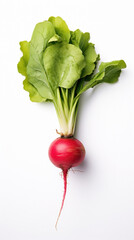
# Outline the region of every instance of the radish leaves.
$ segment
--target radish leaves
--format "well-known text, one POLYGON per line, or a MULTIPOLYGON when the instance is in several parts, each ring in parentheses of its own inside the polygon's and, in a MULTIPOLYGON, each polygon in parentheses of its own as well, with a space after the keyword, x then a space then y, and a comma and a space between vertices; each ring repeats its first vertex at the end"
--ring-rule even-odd
POLYGON ((89 80, 78 93, 77 97, 79 96, 88 89, 93 87, 98 84, 104 82, 110 83, 114 83, 117 82, 121 72, 121 69, 126 68, 126 65, 124 61, 122 60, 118 60, 120 61, 114 61, 106 63, 102 62, 99 67, 99 72, 96 74, 91 78, 89 76, 89 80))
POLYGON ((47 20, 50 21, 52 23, 55 29, 56 34, 58 35, 64 40, 68 43, 69 43, 70 37, 70 31, 67 25, 64 20, 60 17, 51 17, 47 20))
POLYGON ((88 89, 92 88, 102 82, 113 83, 117 82, 122 69, 126 67, 126 63, 122 60, 109 62, 100 64, 98 72, 95 75, 97 62, 100 60, 100 56, 96 53, 94 44, 90 42, 90 34, 86 32, 84 33, 78 29, 75 31, 70 31, 67 25, 63 19, 59 17, 50 17, 48 20, 37 24, 33 32, 32 37, 30 42, 24 41, 20 43, 20 48, 23 54, 18 64, 18 70, 26 79, 23 81, 24 89, 29 92, 30 100, 34 102, 40 102, 48 100, 52 101, 55 107, 61 128, 60 136, 73 136, 75 129, 78 107, 80 95, 88 89))
POLYGON ((30 43, 26 41, 22 41, 24 42, 20 42, 20 48, 23 54, 23 55, 20 60, 17 66, 18 68, 19 73, 20 73, 24 76, 26 77, 24 81, 23 80, 23 84, 24 90, 28 91, 29 93, 30 100, 33 102, 40 102, 45 101, 45 99, 41 97, 41 96, 35 87, 28 81, 27 72, 27 67, 29 59, 30 49, 30 43))
POLYGON ((68 44, 65 42, 61 43, 57 43, 50 46, 44 51, 43 59, 44 67, 45 68, 49 84, 55 91, 58 86, 65 88, 69 88, 73 87, 73 86, 78 79, 80 79, 81 73, 82 70, 85 65, 84 57, 80 49, 75 46, 71 44, 68 44))

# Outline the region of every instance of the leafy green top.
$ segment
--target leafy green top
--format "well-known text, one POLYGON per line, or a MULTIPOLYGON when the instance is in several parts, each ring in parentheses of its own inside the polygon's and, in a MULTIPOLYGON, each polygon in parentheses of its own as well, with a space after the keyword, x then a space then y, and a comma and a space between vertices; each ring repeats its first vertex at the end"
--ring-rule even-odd
POLYGON ((30 42, 24 41, 20 43, 20 48, 23 54, 18 64, 18 72, 25 76, 25 80, 23 81, 24 89, 29 92, 30 100, 34 102, 42 102, 48 100, 53 102, 58 116, 61 128, 61 135, 69 136, 74 134, 79 98, 82 93, 88 89, 102 82, 113 83, 117 82, 121 72, 121 69, 126 67, 126 63, 122 60, 105 63, 100 64, 98 72, 94 73, 99 57, 95 50, 94 44, 88 41, 91 39, 89 33, 83 33, 78 29, 75 31, 70 31, 67 25, 63 19, 59 17, 50 17, 48 20, 37 24, 33 32, 32 37, 30 42))

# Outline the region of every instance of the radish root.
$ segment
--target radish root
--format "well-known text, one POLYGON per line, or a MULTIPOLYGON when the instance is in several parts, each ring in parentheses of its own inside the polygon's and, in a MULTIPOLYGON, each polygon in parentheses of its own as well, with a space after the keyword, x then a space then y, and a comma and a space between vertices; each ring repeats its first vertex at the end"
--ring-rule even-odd
POLYGON ((57 227, 58 221, 60 217, 63 207, 65 199, 67 187, 67 176, 68 170, 62 170, 63 172, 64 187, 64 191, 63 196, 61 207, 57 218, 55 226, 55 227, 57 231, 57 227))

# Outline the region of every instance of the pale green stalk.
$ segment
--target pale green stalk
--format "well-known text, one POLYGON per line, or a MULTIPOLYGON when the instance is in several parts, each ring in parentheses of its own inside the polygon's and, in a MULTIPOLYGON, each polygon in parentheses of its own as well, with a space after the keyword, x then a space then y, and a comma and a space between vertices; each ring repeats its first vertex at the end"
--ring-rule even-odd
POLYGON ((76 83, 73 88, 68 90, 68 89, 61 88, 57 88, 57 92, 56 95, 53 100, 56 111, 58 118, 60 126, 60 130, 59 134, 62 136, 66 137, 70 137, 74 135, 75 129, 76 120, 77 114, 77 110, 78 102, 79 98, 78 97, 75 101, 75 95, 76 83))

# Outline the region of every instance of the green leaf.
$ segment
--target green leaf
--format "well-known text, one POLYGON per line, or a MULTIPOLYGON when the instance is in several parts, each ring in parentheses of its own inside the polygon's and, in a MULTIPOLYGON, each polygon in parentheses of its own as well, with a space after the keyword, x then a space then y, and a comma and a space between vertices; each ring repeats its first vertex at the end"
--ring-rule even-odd
POLYGON ((18 72, 25 76, 27 75, 26 71, 27 63, 28 65, 29 56, 30 46, 29 42, 25 41, 21 42, 20 43, 20 50, 22 51, 23 55, 20 59, 20 60, 17 66, 18 70, 18 72))
POLYGON ((97 73, 90 81, 87 81, 89 82, 85 84, 80 90, 81 91, 76 91, 78 92, 76 97, 78 97, 84 92, 90 88, 91 88, 98 84, 99 82, 100 84, 100 81, 104 78, 105 74, 105 72, 101 72, 97 73))
POLYGON ((92 74, 95 68, 95 64, 98 58, 98 55, 96 53, 94 45, 95 44, 89 43, 90 35, 88 32, 82 33, 79 29, 75 30, 77 31, 71 32, 71 37, 70 42, 74 45, 80 48, 82 51, 85 58, 85 63, 86 63, 85 67, 82 72, 81 78, 83 78, 87 76, 92 74))
POLYGON ((70 36, 70 31, 65 21, 60 17, 51 17, 47 20, 50 21, 52 23, 55 29, 55 31, 57 34, 58 35, 64 40, 68 42, 69 42, 70 36))
POLYGON ((65 88, 71 88, 80 77, 81 73, 82 70, 85 65, 84 58, 80 49, 75 46, 71 44, 68 44, 64 42, 65 43, 56 43, 46 48, 43 58, 44 64, 49 83, 51 87, 56 88, 59 86, 65 88))
POLYGON ((24 91, 25 90, 29 92, 30 101, 31 100, 33 102, 41 102, 46 101, 46 99, 42 97, 41 96, 37 90, 33 85, 29 83, 27 77, 23 82, 24 91))
POLYGON ((73 32, 74 31, 69 32, 71 33, 70 42, 72 44, 78 47, 80 46, 80 41, 83 33, 78 29, 76 30, 73 32))
POLYGON ((118 61, 114 61, 106 63, 102 62, 99 67, 99 72, 96 74, 91 78, 89 77, 90 79, 83 87, 78 93, 77 96, 78 97, 84 92, 88 89, 93 87, 100 83, 105 82, 109 83, 113 83, 117 82, 121 72, 121 69, 126 68, 126 63, 122 60, 116 60, 118 61))
POLYGON ((21 57, 19 63, 17 64, 18 72, 22 74, 24 76, 26 76, 27 75, 26 70, 26 65, 23 57, 21 57))
POLYGON ((90 37, 90 34, 87 32, 84 33, 82 32, 78 29, 77 30, 73 31, 75 32, 71 31, 71 35, 70 42, 71 43, 76 46, 78 47, 84 52, 86 49, 87 48, 90 37))
POLYGON ((43 51, 44 51, 47 46, 48 41, 55 35, 55 31, 54 27, 52 23, 48 21, 43 21, 45 22, 41 22, 37 24, 36 25, 33 32, 31 40, 31 42, 30 42, 32 46, 35 50, 38 55, 39 59, 42 60, 43 51))
POLYGON ((21 43, 20 41, 20 50, 22 51, 24 60, 25 61, 25 65, 27 66, 29 58, 30 47, 30 43, 26 41, 22 41, 21 43))
POLYGON ((98 55, 96 53, 95 49, 94 44, 90 43, 88 43, 88 45, 86 49, 83 54, 84 54, 85 58, 86 64, 85 68, 83 69, 81 77, 84 77, 88 75, 92 74, 93 70, 94 72, 95 66, 95 62, 97 61, 98 55))
POLYGON ((120 68, 118 69, 125 68, 126 68, 126 62, 125 64, 124 60, 114 60, 116 61, 106 62, 102 62, 99 67, 99 71, 104 71, 107 67, 112 66, 116 66, 114 67, 118 66, 120 68))
POLYGON ((26 77, 24 81, 23 82, 24 90, 28 91, 29 93, 30 100, 34 102, 41 102, 46 100, 40 96, 37 90, 32 84, 28 82, 27 71, 27 66, 29 59, 30 47, 30 43, 26 41, 22 41, 24 42, 20 42, 20 50, 22 51, 23 55, 20 60, 17 66, 18 68, 18 72, 25 76, 26 77))
POLYGON ((117 61, 119 60, 115 61, 114 61, 106 63, 102 62, 99 67, 99 71, 102 72, 104 71, 105 73, 105 75, 103 79, 101 80, 104 82, 110 83, 114 83, 117 82, 121 72, 121 69, 126 68, 126 63, 122 60, 117 61))
POLYGON ((83 33, 82 34, 79 45, 80 48, 83 52, 87 49, 89 40, 90 40, 90 34, 87 32, 83 33))
POLYGON ((52 99, 52 97, 48 82, 45 70, 42 64, 42 61, 40 61, 39 56, 36 52, 36 51, 31 44, 30 51, 30 57, 27 68, 28 80, 38 91, 41 96, 46 99, 52 99))
POLYGON ((27 68, 28 80, 38 91, 41 96, 46 99, 52 99, 52 95, 51 88, 50 88, 46 74, 46 72, 43 65, 43 53, 47 46, 48 41, 55 35, 55 31, 53 26, 51 22, 47 21, 43 21, 45 22, 38 23, 35 27, 31 40, 30 45, 30 56, 27 68))

